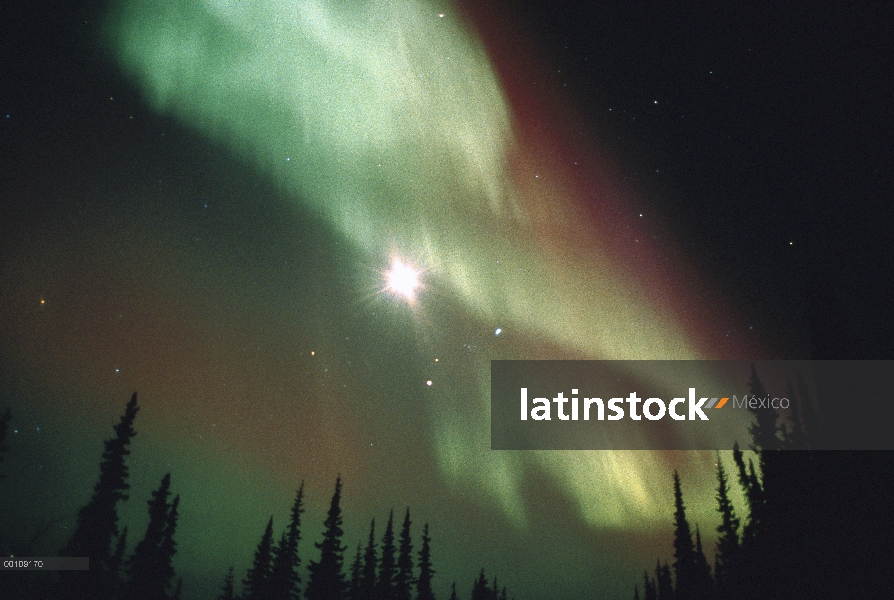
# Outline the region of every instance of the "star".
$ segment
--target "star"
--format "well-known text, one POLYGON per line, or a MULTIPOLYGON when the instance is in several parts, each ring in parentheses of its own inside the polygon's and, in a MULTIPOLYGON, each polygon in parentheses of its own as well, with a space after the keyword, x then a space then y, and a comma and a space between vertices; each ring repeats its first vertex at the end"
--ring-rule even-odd
POLYGON ((416 297, 416 290, 422 286, 419 280, 419 271, 404 263, 399 259, 393 259, 390 269, 385 273, 386 281, 385 290, 395 295, 403 298, 409 302, 413 302, 416 297))

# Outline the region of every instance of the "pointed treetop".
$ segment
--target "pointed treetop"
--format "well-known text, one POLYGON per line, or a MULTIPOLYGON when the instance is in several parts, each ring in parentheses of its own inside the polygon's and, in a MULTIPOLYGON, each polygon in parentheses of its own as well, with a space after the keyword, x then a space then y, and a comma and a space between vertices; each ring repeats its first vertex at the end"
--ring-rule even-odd
POLYGON ((303 493, 304 481, 297 491, 295 500, 292 506, 289 525, 282 534, 273 554, 273 558, 268 589, 268 594, 271 599, 291 599, 298 598, 301 580, 298 571, 301 562, 298 553, 298 543, 301 538, 300 528, 302 515, 304 511, 303 502, 303 493))
MULTIPOLYGON (((110 557, 112 540, 119 535, 118 525, 117 502, 130 498, 126 492, 130 487, 128 481, 129 471, 124 459, 130 453, 127 448, 136 434, 133 425, 138 410, 136 392, 131 397, 118 424, 114 426, 115 436, 105 441, 100 468, 100 476, 95 486, 93 495, 89 503, 80 509, 75 530, 65 548, 59 554, 63 556, 86 556, 100 569, 104 568, 110 557)), ((61 575, 62 579, 67 579, 72 576, 66 572, 61 575)), ((90 595, 89 590, 84 593, 90 595)))
POLYGON ((272 567, 272 558, 273 518, 271 514, 255 554, 252 566, 248 571, 243 582, 243 599, 248 600, 262 599, 266 595, 272 567))
POLYGON ((393 508, 389 513, 389 517, 387 522, 385 531, 382 538, 381 555, 379 563, 379 572, 377 584, 378 596, 385 599, 390 600, 393 595, 396 572, 396 564, 393 525, 393 508))
POLYGON ((372 518, 367 546, 365 550, 358 594, 359 600, 368 600, 372 599, 376 588, 376 568, 377 564, 375 534, 375 519, 372 518))
POLYGON ((342 600, 347 590, 347 584, 343 570, 345 548, 341 542, 343 534, 340 503, 342 486, 340 476, 337 477, 335 489, 324 524, 323 541, 314 544, 320 551, 320 561, 311 561, 308 567, 309 573, 309 579, 305 593, 307 600, 342 600))
POLYGON ((179 495, 169 504, 171 478, 169 473, 164 476, 158 489, 152 492, 152 498, 147 502, 149 509, 149 523, 144 537, 136 546, 133 554, 127 561, 128 580, 124 584, 124 597, 159 598, 167 597, 174 576, 173 557, 176 551, 176 545, 173 539, 178 515, 179 495))
MULTIPOLYGON (((779 439, 777 435, 777 414, 775 410, 764 408, 750 409, 754 412, 755 422, 748 428, 753 440, 752 449, 756 451, 761 450, 774 450, 779 448, 779 439)), ((751 376, 749 380, 749 386, 751 394, 759 399, 764 399, 769 395, 757 374, 755 365, 751 362, 751 376)))
POLYGON ((234 600, 234 570, 233 566, 230 566, 224 580, 224 583, 221 592, 218 596, 217 600, 234 600))
POLYGON ((432 567, 431 561, 430 546, 429 527, 427 523, 423 527, 422 547, 419 553, 419 576, 417 582, 417 600, 434 600, 434 595, 432 589, 432 579, 435 571, 432 567))
POLYGON ((674 570, 677 590, 681 596, 686 597, 691 594, 695 584, 694 566, 695 556, 690 526, 686 518, 684 501, 683 500, 679 475, 675 469, 673 474, 675 506, 674 521, 675 528, 673 545, 674 549, 674 570))
POLYGON ((360 584, 362 569, 362 561, 363 557, 362 550, 362 544, 358 542, 354 559, 350 569, 349 592, 349 597, 353 600, 359 597, 360 584))
POLYGON ((401 531, 398 557, 397 562, 397 571, 395 579, 395 600, 412 600, 412 587, 415 581, 413 573, 413 563, 412 550, 413 550, 410 531, 411 525, 409 508, 407 508, 401 531))

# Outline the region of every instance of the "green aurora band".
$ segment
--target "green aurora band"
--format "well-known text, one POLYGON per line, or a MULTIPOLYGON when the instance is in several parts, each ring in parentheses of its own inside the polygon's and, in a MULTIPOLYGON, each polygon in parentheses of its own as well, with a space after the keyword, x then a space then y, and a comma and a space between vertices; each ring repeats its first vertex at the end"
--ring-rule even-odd
MULTIPOLYGON (((113 6, 105 24, 105 41, 126 73, 137 81, 151 106, 222 144, 318 213, 377 265, 399 255, 423 269, 426 288, 450 298, 481 323, 497 323, 567 352, 567 357, 626 359, 702 359, 679 322, 666 311, 647 300, 640 285, 617 265, 593 252, 594 261, 551 251, 553 240, 535 232, 535 220, 544 212, 574 235, 576 215, 563 198, 529 196, 510 175, 510 155, 517 149, 510 106, 483 48, 449 4, 411 0, 379 2, 304 0, 225 1, 167 0, 155 2, 122 1, 113 6)), ((459 403, 447 385, 437 392, 447 400, 431 404, 435 446, 443 475, 450 481, 485 491, 519 527, 529 522, 521 498, 526 469, 538 468, 562 486, 585 520, 595 526, 647 529, 666 519, 667 469, 660 454, 643 452, 489 452, 489 361, 494 358, 532 358, 484 352, 472 357, 479 396, 459 403)), ((698 480, 689 479, 693 488, 709 489, 714 457, 692 457, 700 466, 698 480)), ((693 503, 694 519, 710 522, 711 506, 693 503)), ((421 297, 416 312, 431 310, 421 297)))

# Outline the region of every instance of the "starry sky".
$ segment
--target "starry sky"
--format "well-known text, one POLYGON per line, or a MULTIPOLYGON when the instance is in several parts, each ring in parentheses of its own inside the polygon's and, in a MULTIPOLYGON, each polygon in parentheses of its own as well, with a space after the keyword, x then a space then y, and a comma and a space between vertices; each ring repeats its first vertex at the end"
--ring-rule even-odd
POLYGON ((452 579, 465 594, 482 565, 521 600, 625 597, 643 569, 671 556, 671 471, 680 470, 692 522, 713 531, 713 453, 490 451, 489 366, 491 359, 891 358, 890 243, 892 16, 890 3, 769 13, 730 8, 618 8, 571 2, 345 2, 274 0, 256 3, 178 0, 155 3, 124 1, 29 7, 3 18, 0 84, 0 406, 14 410, 1 493, 4 538, 26 541, 44 523, 37 545, 52 553, 64 543, 96 480, 102 445, 134 390, 141 405, 130 462, 133 498, 121 507, 122 520, 141 536, 148 496, 168 470, 182 499, 176 563, 187 598, 210 597, 230 565, 243 574, 270 514, 284 528, 294 491, 303 479, 308 497, 301 556, 311 557, 337 473, 343 477, 346 542, 352 552, 372 520, 410 506, 417 539, 423 522, 430 523, 438 596, 446 597, 452 579), (395 281, 395 266, 416 283, 395 281))

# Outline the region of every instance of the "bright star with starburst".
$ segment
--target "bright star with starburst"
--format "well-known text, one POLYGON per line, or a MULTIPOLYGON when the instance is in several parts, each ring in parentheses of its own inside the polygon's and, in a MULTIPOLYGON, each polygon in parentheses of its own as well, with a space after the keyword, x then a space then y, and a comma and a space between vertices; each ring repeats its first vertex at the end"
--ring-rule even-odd
POLYGON ((420 272, 399 259, 395 258, 392 262, 390 269, 385 273, 386 283, 385 290, 411 303, 415 301, 417 291, 422 285, 419 279, 420 272))

